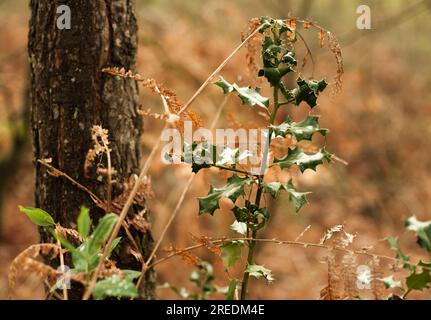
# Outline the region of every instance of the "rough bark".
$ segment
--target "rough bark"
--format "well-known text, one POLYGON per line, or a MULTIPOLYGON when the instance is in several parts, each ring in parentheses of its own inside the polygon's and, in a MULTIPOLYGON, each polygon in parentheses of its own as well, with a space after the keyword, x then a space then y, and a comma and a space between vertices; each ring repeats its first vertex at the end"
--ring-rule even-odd
MULTIPOLYGON (((29 57, 31 69, 31 99, 32 105, 31 118, 35 159, 52 158, 52 165, 58 168, 89 188, 101 198, 106 200, 106 178, 95 175, 88 177, 84 174, 84 163, 86 154, 91 146, 90 128, 94 125, 100 125, 109 130, 112 164, 117 172, 113 196, 120 194, 125 180, 138 171, 140 154, 139 141, 142 125, 138 112, 138 89, 135 80, 121 79, 102 73, 101 69, 106 66, 120 66, 134 71, 137 46, 137 29, 134 0, 30 0, 31 14, 29 37, 29 57), (59 30, 56 25, 57 9, 61 5, 68 5, 71 10, 71 29, 59 30)), ((74 226, 81 204, 90 207, 92 216, 96 220, 105 213, 97 208, 88 195, 65 180, 50 176, 40 164, 36 164, 36 184, 35 201, 37 206, 52 214, 57 222, 66 227, 74 226)), ((121 258, 117 256, 117 267, 139 270, 141 265, 130 253, 127 237, 122 237, 121 258)), ((133 235, 141 245, 144 256, 148 254, 152 244, 151 231, 138 232, 132 228, 133 235)), ((141 290, 143 298, 152 298, 154 294, 154 273, 150 271, 141 290)), ((41 241, 53 241, 47 233, 41 232, 41 241)), ((133 210, 143 209, 135 206, 133 210)))

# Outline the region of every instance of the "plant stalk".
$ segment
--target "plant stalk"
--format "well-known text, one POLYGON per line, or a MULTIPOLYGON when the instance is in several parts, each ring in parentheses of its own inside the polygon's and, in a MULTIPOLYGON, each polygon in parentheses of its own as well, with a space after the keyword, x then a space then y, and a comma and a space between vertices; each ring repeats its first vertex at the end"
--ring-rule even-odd
MULTIPOLYGON (((266 169, 272 132, 272 128, 269 128, 268 133, 268 140, 264 152, 262 160, 261 179, 260 177, 256 196, 255 205, 259 208, 263 190, 263 186, 261 184, 266 169)), ((253 230, 251 236, 252 240, 249 241, 249 247, 247 259, 247 263, 244 270, 246 270, 248 266, 253 264, 254 259, 254 255, 256 248, 256 243, 255 239, 257 238, 257 230, 253 230)), ((274 98, 274 108, 271 114, 270 119, 270 125, 274 124, 275 119, 279 106, 279 101, 278 96, 279 90, 279 86, 275 86, 273 100, 274 98)), ((249 272, 244 271, 243 276, 241 288, 241 300, 245 300, 247 297, 247 291, 249 279, 249 272)), ((249 235, 249 229, 247 226, 247 235, 249 235)))

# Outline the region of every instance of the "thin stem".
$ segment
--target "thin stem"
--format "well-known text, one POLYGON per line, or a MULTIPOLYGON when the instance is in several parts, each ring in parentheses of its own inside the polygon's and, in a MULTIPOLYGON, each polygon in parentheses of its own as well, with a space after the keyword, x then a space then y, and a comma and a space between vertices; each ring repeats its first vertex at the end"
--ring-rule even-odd
POLYGON ((214 165, 214 167, 224 170, 240 173, 248 175, 258 176, 259 175, 252 174, 244 170, 239 169, 231 167, 229 167, 221 165, 214 165))
POLYGON ((107 206, 106 213, 109 213, 111 209, 112 195, 112 168, 111 159, 110 150, 107 144, 103 138, 102 140, 103 144, 106 151, 107 159, 107 164, 108 168, 107 177, 108 178, 107 185, 107 206))
MULTIPOLYGON (((249 279, 249 272, 246 272, 248 266, 253 264, 256 247, 256 243, 255 239, 257 238, 257 230, 253 230, 251 236, 252 240, 249 241, 249 247, 247 261, 243 275, 242 285, 241 290, 241 300, 245 300, 247 296, 247 292, 249 279)), ((266 169, 267 165, 270 143, 271 143, 272 129, 273 128, 269 127, 268 134, 268 140, 265 146, 262 162, 261 177, 263 177, 266 169)), ((273 125, 275 120, 276 115, 279 108, 279 101, 278 97, 279 93, 279 87, 277 84, 274 88, 273 96, 274 102, 274 107, 270 117, 270 125, 273 125)), ((256 195, 255 206, 259 207, 263 191, 263 187, 261 183, 262 179, 260 178, 256 195)), ((249 229, 247 226, 247 235, 249 235, 249 229)))
POLYGON ((63 298, 64 300, 68 300, 68 293, 66 284, 65 274, 65 269, 64 256, 63 254, 61 245, 60 240, 57 240, 57 244, 59 247, 59 255, 60 261, 61 271, 63 274, 63 284, 62 282, 63 290, 63 298))
MULTIPOLYGON (((248 266, 253 264, 254 259, 254 255, 256 247, 256 242, 257 241, 253 240, 257 238, 257 230, 253 230, 251 236, 251 240, 249 240, 249 249, 247 259, 247 263, 245 267, 245 271, 246 270, 248 266)), ((241 290, 241 300, 245 300, 247 296, 247 292, 249 279, 249 272, 244 271, 243 276, 241 290)), ((263 188, 261 185, 261 180, 259 180, 258 190, 257 191, 255 204, 259 207, 262 194, 263 188)), ((249 229, 247 226, 247 235, 249 235, 249 229)))
POLYGON ((180 114, 184 112, 193 102, 196 98, 204 89, 218 72, 222 69, 237 52, 252 38, 253 38, 263 25, 260 25, 243 41, 239 44, 223 62, 216 68, 199 88, 187 102, 180 110, 177 114, 179 115, 180 114))

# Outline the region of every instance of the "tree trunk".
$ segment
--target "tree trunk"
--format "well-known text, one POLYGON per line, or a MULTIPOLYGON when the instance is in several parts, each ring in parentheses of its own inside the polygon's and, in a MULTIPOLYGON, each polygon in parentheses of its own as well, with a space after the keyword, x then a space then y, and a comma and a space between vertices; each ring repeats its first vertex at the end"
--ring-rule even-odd
MULTIPOLYGON (((112 165, 116 169, 115 183, 113 187, 113 198, 122 193, 124 183, 133 173, 138 173, 140 154, 139 140, 142 126, 141 119, 137 113, 138 103, 138 89, 135 80, 123 79, 102 73, 101 68, 108 66, 120 66, 134 71, 137 46, 137 29, 134 0, 30 0, 31 14, 29 37, 29 55, 31 70, 31 96, 32 108, 31 117, 35 159, 52 158, 52 165, 64 172, 80 183, 86 186, 101 198, 106 200, 106 177, 100 176, 95 171, 89 178, 84 172, 84 163, 86 155, 92 144, 90 132, 93 125, 100 125, 109 131, 112 165), (59 29, 57 25, 58 14, 56 9, 61 5, 68 5, 71 13, 71 29, 59 29)), ((46 169, 36 162, 36 190, 35 194, 36 206, 48 211, 63 227, 71 227, 75 225, 80 206, 85 205, 89 208, 94 221, 105 213, 97 207, 87 194, 66 180, 49 175, 46 169)), ((130 246, 127 237, 123 235, 120 249, 121 257, 113 257, 121 268, 140 270, 141 264, 130 253, 130 246)), ((152 238, 149 230, 139 231, 131 226, 131 231, 137 243, 141 245, 144 257, 148 256, 152 245, 152 238)), ((154 297, 154 272, 150 269, 140 291, 143 298, 150 299, 154 297)), ((52 241, 51 236, 41 230, 41 241, 52 241)), ((131 210, 130 215, 146 208, 135 205, 131 210)), ((71 297, 80 298, 81 291, 72 289, 71 297)))

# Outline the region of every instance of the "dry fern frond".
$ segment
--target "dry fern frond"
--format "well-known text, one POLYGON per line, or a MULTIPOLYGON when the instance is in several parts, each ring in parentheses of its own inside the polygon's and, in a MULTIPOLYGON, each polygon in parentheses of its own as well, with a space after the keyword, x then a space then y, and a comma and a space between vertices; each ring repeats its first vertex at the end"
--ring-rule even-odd
POLYGON ((324 244, 329 240, 334 237, 334 243, 336 247, 346 248, 348 246, 352 243, 355 237, 355 235, 348 233, 344 230, 344 225, 337 225, 333 227, 332 227, 326 231, 326 232, 319 242, 320 244, 324 244))
POLYGON ((35 260, 33 260, 40 256, 48 256, 53 259, 60 253, 60 247, 56 244, 45 243, 41 244, 36 244, 29 247, 20 253, 13 261, 9 269, 8 280, 8 285, 10 294, 12 294, 16 284, 16 280, 19 270, 28 270, 35 271, 42 275, 48 276, 53 274, 53 273, 57 274, 57 271, 50 267, 42 263, 35 260))
POLYGON ((328 45, 330 50, 333 54, 335 58, 337 67, 337 72, 335 78, 334 76, 335 84, 335 93, 337 93, 341 91, 342 85, 342 76, 344 73, 344 68, 342 55, 341 48, 338 41, 336 37, 333 33, 327 31, 328 39, 328 45))
POLYGON ((131 71, 127 71, 123 68, 115 67, 110 67, 102 69, 103 72, 124 78, 129 78, 137 81, 142 82, 143 86, 162 97, 165 107, 165 114, 158 114, 145 111, 141 111, 140 114, 153 116, 157 119, 168 120, 173 120, 169 122, 175 123, 182 133, 184 129, 184 120, 190 120, 196 128, 203 127, 203 122, 197 114, 190 110, 188 110, 177 118, 171 116, 178 114, 183 107, 183 105, 175 93, 171 90, 157 83, 154 79, 141 77, 139 74, 136 74, 131 71))
POLYGON ((91 129, 91 138, 93 142, 93 147, 89 149, 86 156, 84 164, 84 171, 86 176, 88 177, 88 173, 90 168, 94 163, 97 157, 101 155, 112 151, 108 148, 110 143, 108 137, 109 133, 107 129, 103 129, 101 125, 94 125, 91 129))
MULTIPOLYGON (((248 70, 250 74, 255 76, 259 69, 259 67, 256 61, 256 56, 262 41, 260 36, 256 34, 254 37, 249 40, 246 44, 246 62, 248 70)), ((246 31, 241 32, 241 41, 245 41, 260 25, 260 22, 258 18, 253 18, 248 22, 246 31)))
POLYGON ((326 261, 328 269, 327 276, 327 285, 321 290, 320 295, 321 299, 326 300, 339 300, 343 297, 340 293, 340 284, 339 271, 339 267, 336 263, 335 255, 332 249, 327 256, 326 261))
MULTIPOLYGON (((134 198, 133 203, 134 204, 138 205, 143 207, 145 203, 146 199, 150 199, 154 198, 154 193, 152 187, 151 179, 149 177, 145 177, 138 187, 138 190, 134 198)), ((124 184, 124 191, 118 196, 114 199, 112 205, 116 212, 120 212, 123 207, 127 201, 129 196, 132 191, 137 179, 136 175, 131 175, 124 184)))
POLYGON ((143 215, 135 214, 132 219, 129 219, 127 220, 128 224, 129 224, 135 227, 135 229, 136 229, 142 232, 146 231, 151 229, 151 224, 148 220, 143 217, 143 215))
POLYGON ((56 224, 55 229, 58 234, 66 240, 68 235, 75 239, 81 241, 79 242, 83 242, 83 240, 81 236, 77 230, 68 228, 65 228, 58 224, 56 224))
POLYGON ((169 248, 166 250, 169 255, 177 255, 181 256, 182 260, 188 265, 192 265, 197 267, 201 267, 202 266, 202 262, 200 258, 193 254, 189 251, 180 250, 176 248, 171 244, 169 248))
POLYGON ((370 260, 371 274, 371 288, 373 296, 375 300, 382 300, 384 297, 384 292, 385 288, 383 283, 380 279, 384 278, 383 277, 383 273, 382 269, 380 265, 380 261, 379 257, 375 256, 370 260))
POLYGON ((342 271, 341 273, 344 284, 344 299, 356 299, 359 297, 359 293, 357 283, 357 276, 356 272, 357 268, 356 255, 352 254, 345 254, 342 259, 342 271))
POLYGON ((217 245, 215 244, 211 241, 212 239, 206 236, 202 236, 198 237, 192 235, 192 240, 196 242, 197 243, 201 244, 211 252, 217 256, 220 256, 221 254, 221 250, 220 245, 217 245))

